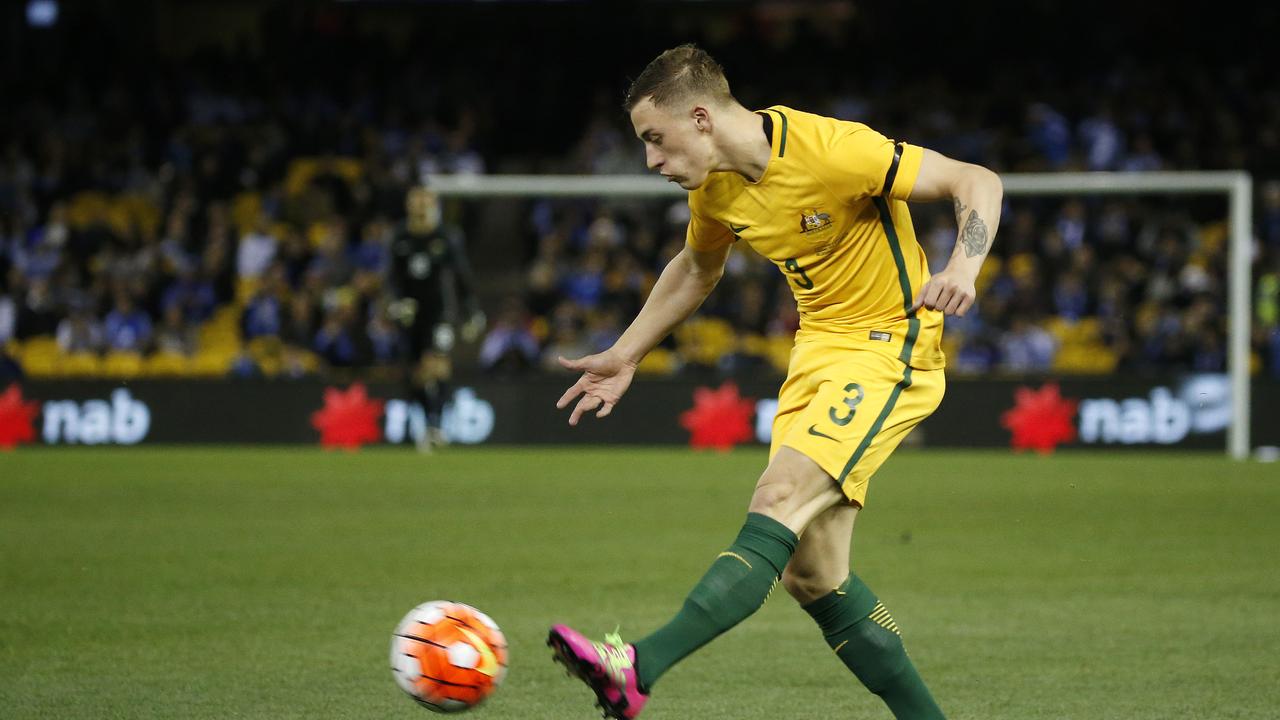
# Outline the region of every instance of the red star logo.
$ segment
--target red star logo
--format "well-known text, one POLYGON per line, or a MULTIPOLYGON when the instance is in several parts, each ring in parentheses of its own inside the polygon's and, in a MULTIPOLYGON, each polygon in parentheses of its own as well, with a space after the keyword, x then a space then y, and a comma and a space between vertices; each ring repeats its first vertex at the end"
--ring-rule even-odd
POLYGON ((1016 450, 1034 449, 1043 454, 1051 453, 1059 444, 1072 442, 1077 438, 1074 422, 1078 401, 1062 398, 1057 383, 1049 383, 1037 390, 1026 387, 1018 388, 1015 392, 1015 406, 1001 414, 1001 425, 1012 432, 1011 446, 1016 450))
POLYGON ((0 397, 0 450, 12 450, 17 444, 34 442, 35 437, 34 420, 39 411, 39 404, 35 402, 24 402, 20 387, 13 383, 0 397))
POLYGON ((697 388, 694 392, 694 407, 680 415, 680 424, 691 432, 690 445, 695 448, 715 448, 725 452, 738 443, 749 441, 753 436, 751 420, 755 411, 755 403, 752 399, 740 397, 738 387, 732 382, 724 382, 719 389, 697 388))
POLYGON ((353 450, 364 444, 381 440, 381 433, 377 422, 383 411, 384 401, 368 398, 365 386, 357 382, 344 392, 334 387, 325 388, 323 408, 311 414, 311 423, 321 434, 320 443, 328 448, 340 447, 353 450))

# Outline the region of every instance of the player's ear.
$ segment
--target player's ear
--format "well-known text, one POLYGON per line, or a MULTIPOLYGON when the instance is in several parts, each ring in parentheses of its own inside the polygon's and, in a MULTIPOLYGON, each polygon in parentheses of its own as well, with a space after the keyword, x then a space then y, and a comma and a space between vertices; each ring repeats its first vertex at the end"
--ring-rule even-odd
POLYGON ((703 132, 710 131, 712 124, 711 116, 707 108, 701 105, 693 106, 691 114, 696 129, 703 132))

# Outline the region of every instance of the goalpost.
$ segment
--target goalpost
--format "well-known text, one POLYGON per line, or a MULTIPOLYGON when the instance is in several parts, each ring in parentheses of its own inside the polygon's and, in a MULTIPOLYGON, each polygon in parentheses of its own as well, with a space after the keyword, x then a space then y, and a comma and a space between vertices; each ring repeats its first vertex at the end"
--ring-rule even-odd
MULTIPOLYGON (((1252 178, 1246 171, 1217 172, 1087 173, 1015 173, 1002 175, 1005 193, 1010 196, 1055 195, 1222 194, 1228 196, 1230 237, 1228 256, 1228 366, 1231 391, 1232 417, 1227 432, 1227 451, 1233 459, 1246 460, 1250 451, 1250 276, 1252 221, 1252 178)), ((473 176, 440 175, 429 178, 428 185, 443 197, 483 198, 488 197, 587 197, 682 198, 687 191, 656 177, 637 175, 576 176, 568 175, 507 175, 473 176)))

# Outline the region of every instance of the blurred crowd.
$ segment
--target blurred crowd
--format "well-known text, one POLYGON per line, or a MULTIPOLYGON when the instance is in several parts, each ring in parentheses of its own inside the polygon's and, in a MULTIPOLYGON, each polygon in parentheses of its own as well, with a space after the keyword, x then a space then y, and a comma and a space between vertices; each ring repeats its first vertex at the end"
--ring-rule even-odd
MULTIPOLYGON (((394 319, 388 250, 403 220, 405 191, 435 174, 497 171, 644 172, 642 150, 617 105, 621 87, 657 49, 691 37, 670 29, 640 49, 610 36, 588 38, 571 21, 529 40, 518 23, 492 26, 495 37, 527 40, 527 61, 512 67, 495 47, 475 48, 463 36, 411 35, 398 46, 374 34, 354 35, 322 16, 268 20, 307 24, 307 32, 257 52, 205 51, 159 63, 91 67, 75 59, 52 68, 61 83, 7 77, 0 129, 0 345, 30 365, 100 370, 109 358, 125 374, 150 368, 175 373, 297 376, 329 369, 390 367, 402 354, 404 341, 394 319), (555 39, 582 36, 582 51, 613 62, 583 65, 555 39), (581 76, 582 88, 565 89, 558 78, 581 76), (474 52, 465 67, 448 59, 474 52)), ((1259 366, 1280 377, 1280 89, 1261 55, 1184 65, 1125 57, 1068 69, 1031 58, 974 87, 941 70, 905 66, 833 78, 812 70, 857 60, 883 44, 830 2, 815 11, 724 11, 692 33, 726 66, 737 97, 753 108, 778 103, 867 123, 887 134, 1001 171, 1249 169, 1257 182, 1252 345, 1259 366)), ((1226 362, 1226 204, 1222 199, 1148 196, 1130 199, 1008 198, 996 246, 984 270, 976 312, 948 322, 946 351, 956 372, 1223 370, 1226 362)), ((473 359, 489 371, 518 372, 609 347, 639 308, 664 264, 684 243, 684 203, 530 200, 511 253, 479 261, 481 298, 493 320, 473 359)), ((782 368, 798 317, 780 273, 745 247, 734 251, 725 279, 694 322, 680 329, 646 364, 649 372, 782 368)), ((949 207, 915 207, 915 228, 936 272, 948 258, 956 233, 949 207)), ((465 237, 485 232, 476 205, 445 209, 465 237)))
POLYGON ((335 91, 298 82, 280 87, 274 96, 226 87, 239 67, 228 58, 216 55, 165 68, 141 81, 116 76, 98 84, 74 76, 60 91, 37 90, 13 100, 0 124, 0 344, 14 340, 31 373, 63 374, 302 375, 334 368, 388 368, 400 362, 406 342, 391 310, 397 295, 392 278, 390 246, 404 223, 406 193, 433 172, 484 172, 484 160, 471 144, 475 125, 467 107, 401 117, 393 107, 378 115, 362 98, 346 101, 335 91))
MULTIPOLYGON (((1000 234, 978 282, 979 302, 965 318, 948 318, 944 341, 950 368, 956 373, 1225 371, 1226 367, 1226 294, 1228 230, 1224 202, 1208 201, 1203 219, 1181 199, 1089 199, 1048 197, 1007 199, 1000 234)), ((683 245, 687 208, 682 204, 568 203, 534 202, 531 220, 537 240, 525 273, 527 291, 520 312, 508 311, 507 324, 528 336, 502 360, 510 365, 555 367, 555 357, 597 352, 610 346, 633 316, 663 266, 683 245)), ((652 364, 652 370, 709 367, 724 371, 770 365, 782 371, 799 319, 785 279, 770 263, 742 245, 734 247, 724 279, 690 326, 677 331, 652 364)), ((1259 363, 1280 376, 1280 327, 1277 309, 1280 285, 1280 182, 1265 185, 1260 216, 1253 347, 1259 363)), ((935 273, 943 268, 956 241, 956 228, 948 207, 925 207, 914 211, 917 234, 935 273)))

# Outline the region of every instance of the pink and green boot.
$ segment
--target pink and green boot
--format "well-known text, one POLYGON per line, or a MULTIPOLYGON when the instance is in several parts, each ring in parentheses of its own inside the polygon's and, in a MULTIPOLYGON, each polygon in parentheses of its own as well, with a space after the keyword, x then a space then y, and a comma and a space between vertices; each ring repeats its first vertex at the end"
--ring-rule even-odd
POLYGON ((553 649, 555 661, 565 666, 569 673, 579 678, 595 692, 598 706, 602 711, 604 718, 614 718, 618 720, 629 720, 638 716, 648 700, 648 695, 640 692, 636 669, 636 653, 633 645, 623 643, 617 633, 607 634, 603 643, 593 642, 580 633, 564 625, 554 625, 550 632, 547 643, 553 649))

